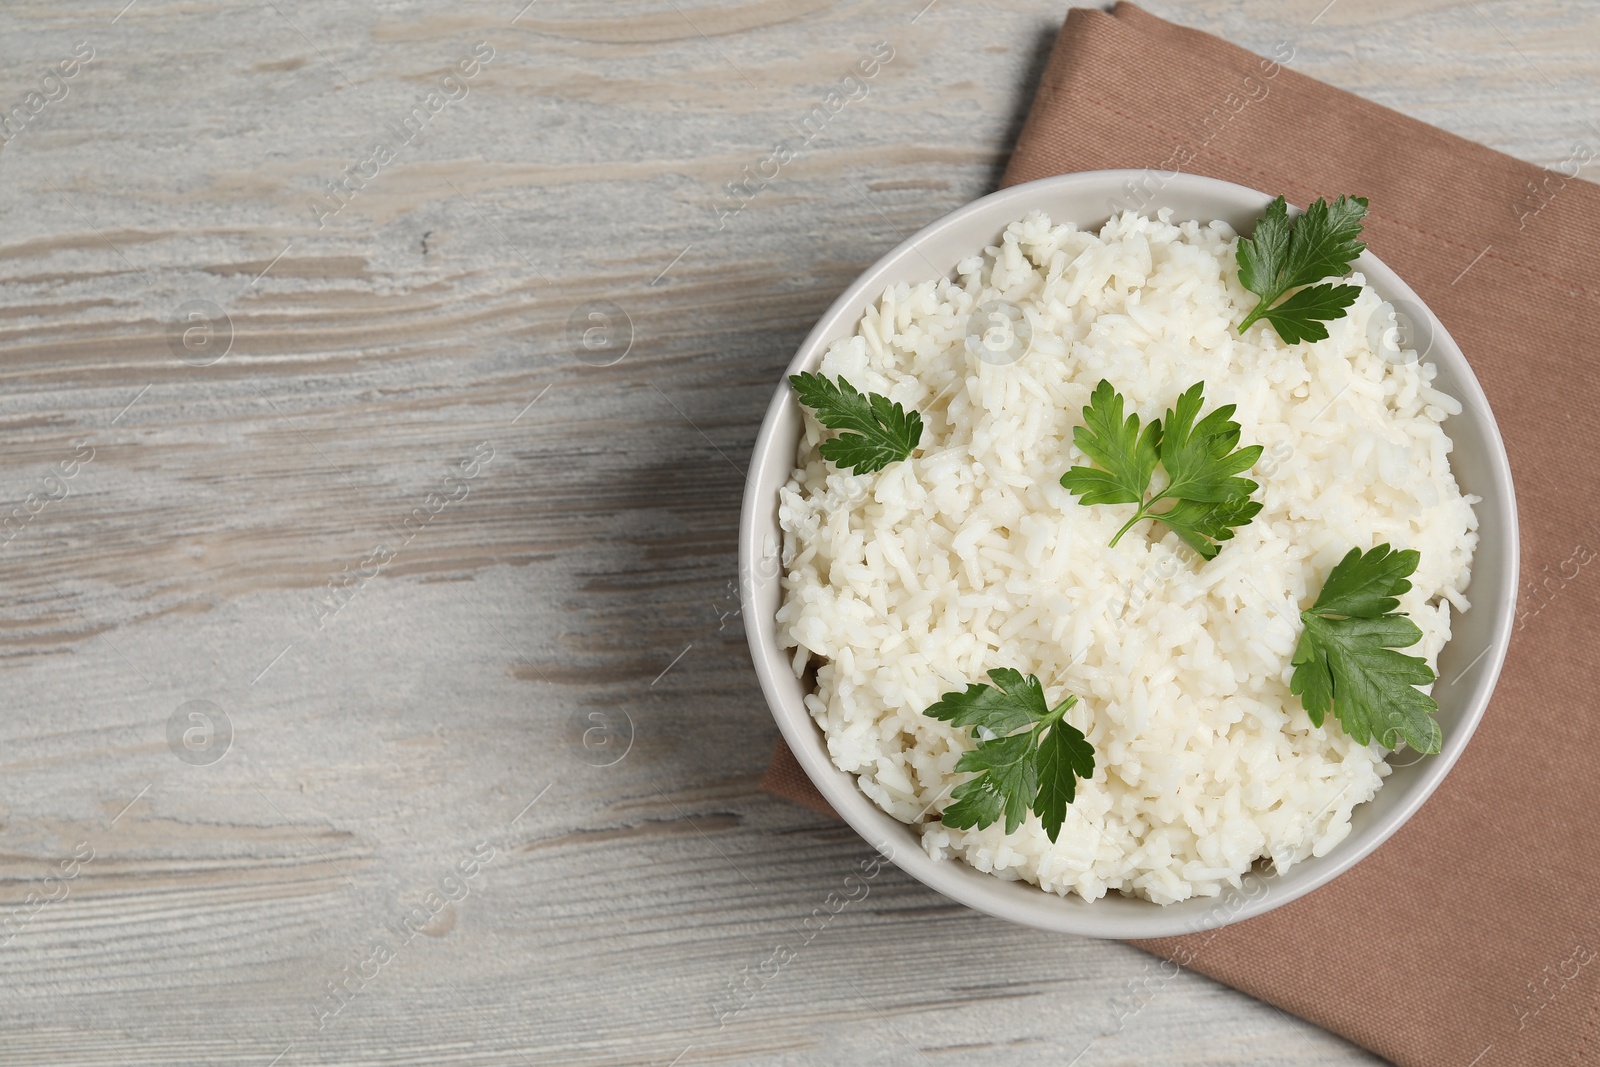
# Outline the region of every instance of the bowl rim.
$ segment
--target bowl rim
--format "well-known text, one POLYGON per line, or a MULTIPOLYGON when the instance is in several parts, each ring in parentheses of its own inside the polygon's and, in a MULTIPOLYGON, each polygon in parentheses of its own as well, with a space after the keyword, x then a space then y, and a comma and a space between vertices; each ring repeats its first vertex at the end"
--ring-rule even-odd
MULTIPOLYGON (((794 679, 789 655, 776 644, 776 623, 754 602, 763 535, 771 533, 776 494, 788 477, 771 484, 760 475, 773 448, 795 449, 795 440, 776 440, 785 410, 796 404, 787 376, 816 366, 842 316, 858 323, 864 307, 882 295, 885 276, 932 241, 980 216, 995 215, 997 233, 1036 206, 1042 194, 1104 192, 1108 203, 1124 193, 1126 182, 1148 182, 1149 170, 1121 169, 1075 172, 1012 186, 979 198, 921 228, 878 259, 835 299, 809 332, 780 379, 752 451, 741 510, 739 560, 741 613, 762 692, 784 739, 812 783, 842 819, 901 869, 937 892, 986 914, 1045 930, 1116 939, 1174 936, 1214 929, 1270 911, 1310 893, 1356 865, 1393 836, 1433 794, 1459 758, 1481 720, 1499 676, 1511 638, 1520 561, 1518 520, 1510 466, 1498 423, 1467 359, 1434 313, 1400 277, 1368 249, 1352 265, 1388 301, 1404 300, 1427 315, 1433 339, 1426 359, 1449 364, 1459 379, 1456 398, 1482 412, 1483 444, 1488 460, 1487 482, 1497 489, 1496 499, 1482 498, 1475 508, 1495 507, 1503 524, 1502 548, 1511 597, 1495 604, 1489 644, 1478 660, 1490 661, 1465 699, 1465 710, 1440 754, 1435 755, 1398 807, 1387 812, 1365 838, 1340 842, 1328 856, 1310 858, 1295 867, 1297 873, 1314 863, 1313 871, 1276 892, 1225 890, 1198 919, 1149 902, 1149 915, 1095 915, 1095 904, 988 875, 980 882, 952 870, 958 866, 975 871, 961 859, 934 860, 919 846, 895 849, 889 838, 900 829, 915 835, 916 829, 883 811, 859 787, 855 774, 839 770, 828 755, 823 734, 801 701, 792 701, 777 685, 783 673, 794 679), (1021 884, 1034 894, 1031 903, 999 887, 1021 884)), ((1137 209, 1150 216, 1162 208, 1164 196, 1259 199, 1263 208, 1272 196, 1236 183, 1182 172, 1164 175, 1152 199, 1137 209)))

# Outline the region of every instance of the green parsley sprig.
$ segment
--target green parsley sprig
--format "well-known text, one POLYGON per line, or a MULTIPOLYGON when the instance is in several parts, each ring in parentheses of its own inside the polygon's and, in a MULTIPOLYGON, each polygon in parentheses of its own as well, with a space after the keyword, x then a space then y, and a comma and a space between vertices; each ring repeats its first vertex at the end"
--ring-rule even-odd
POLYGON ((1071 694, 1053 708, 1048 706, 1038 678, 1009 668, 998 668, 987 672, 992 684, 972 683, 965 692, 946 693, 923 713, 958 727, 971 727, 979 739, 976 747, 961 754, 955 770, 977 774, 956 788, 951 795, 955 802, 942 811, 941 822, 955 828, 984 828, 1004 817, 1006 833, 1014 832, 1030 810, 1038 816, 1052 844, 1057 840, 1067 806, 1074 800, 1077 780, 1091 778, 1094 772, 1094 749, 1083 733, 1065 721, 1064 715, 1078 700, 1071 694))
POLYGON ((1259 444, 1237 449, 1241 427, 1231 419, 1236 405, 1223 405, 1196 422, 1203 403, 1203 383, 1196 383, 1179 397, 1176 407, 1141 429, 1137 413, 1124 417, 1125 399, 1105 380, 1100 381, 1083 411, 1085 424, 1074 429, 1074 442, 1098 467, 1073 466, 1060 481, 1083 505, 1133 503, 1140 507, 1109 542, 1114 547, 1129 528, 1148 517, 1167 525, 1205 559, 1215 558, 1222 542, 1234 537, 1234 528, 1247 524, 1262 508, 1260 502, 1249 500, 1258 483, 1236 475, 1252 467, 1263 451, 1259 444), (1146 497, 1158 462, 1168 476, 1168 485, 1156 494, 1146 497), (1165 511, 1153 510, 1161 501, 1173 501, 1165 511))
POLYGON ((1272 201, 1250 238, 1238 241, 1237 254, 1240 284, 1262 299, 1237 327, 1241 334, 1260 318, 1270 322, 1284 343, 1323 340, 1329 335, 1323 323, 1341 318, 1360 293, 1357 285, 1314 284, 1328 277, 1343 277, 1366 246, 1359 239, 1369 203, 1365 198, 1340 196, 1331 205, 1322 197, 1310 204, 1303 215, 1290 221, 1284 196, 1272 201), (1293 289, 1299 290, 1280 303, 1273 303, 1293 289))
POLYGON ((819 453, 837 466, 862 474, 878 471, 892 462, 906 459, 920 444, 924 424, 918 412, 906 412, 901 405, 879 394, 862 394, 843 378, 831 381, 822 375, 808 372, 790 376, 789 381, 802 403, 813 410, 819 422, 829 429, 850 431, 822 443, 819 453))
POLYGON ((1314 605, 1300 614, 1304 627, 1292 659, 1291 691, 1300 697, 1313 725, 1321 726, 1330 707, 1349 737, 1364 745, 1376 737, 1387 748, 1397 748, 1399 739, 1419 754, 1439 753, 1443 736, 1433 716, 1438 707, 1433 698, 1414 687, 1432 683, 1436 676, 1423 659, 1394 651, 1421 641, 1422 631, 1398 608, 1397 596, 1409 590, 1420 556, 1416 550, 1395 551, 1385 542, 1365 554, 1354 548, 1332 569, 1314 605))

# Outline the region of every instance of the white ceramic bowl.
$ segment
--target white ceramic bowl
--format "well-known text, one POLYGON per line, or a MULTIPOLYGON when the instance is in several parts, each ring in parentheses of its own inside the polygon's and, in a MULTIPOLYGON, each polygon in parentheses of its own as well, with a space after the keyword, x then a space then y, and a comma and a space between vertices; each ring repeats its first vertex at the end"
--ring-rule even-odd
MULTIPOLYGON (((1374 800, 1355 808, 1350 835, 1324 857, 1307 859, 1283 875, 1259 870, 1240 891, 1163 906, 1113 893, 1093 904, 980 872, 959 860, 933 860, 923 851, 916 831, 881 810, 830 760, 821 731, 803 705, 804 688, 777 642, 775 615, 780 599, 778 493, 795 468, 802 413, 786 381, 788 374, 815 369, 829 343, 852 334, 864 312, 891 283, 927 280, 931 264, 950 272, 958 261, 996 243, 1005 226, 1032 210, 1043 209, 1053 220, 1098 230, 1129 181, 1147 182, 1145 171, 1097 171, 1050 178, 996 192, 936 221, 881 258, 838 298, 807 337, 777 387, 753 452, 740 530, 742 610, 756 670, 774 717, 803 768, 830 804, 865 838, 911 875, 947 896, 989 914, 1043 929, 1110 938, 1159 937, 1210 929, 1263 913, 1314 890, 1360 861, 1392 835, 1434 791, 1465 748, 1488 703, 1510 639, 1518 571, 1518 535, 1511 475, 1502 441, 1484 395, 1458 346, 1407 285, 1368 251, 1354 263, 1377 292, 1410 319, 1410 342, 1438 367, 1437 387, 1461 400, 1464 410, 1444 425, 1454 444, 1451 465, 1462 492, 1478 495, 1479 540, 1468 595, 1473 607, 1453 620, 1453 637, 1440 656, 1436 696, 1443 751, 1427 758, 1404 752, 1374 800)), ((1269 195, 1219 180, 1179 174, 1164 182, 1143 211, 1172 207, 1175 219, 1222 220, 1247 234, 1272 199, 1269 195)))

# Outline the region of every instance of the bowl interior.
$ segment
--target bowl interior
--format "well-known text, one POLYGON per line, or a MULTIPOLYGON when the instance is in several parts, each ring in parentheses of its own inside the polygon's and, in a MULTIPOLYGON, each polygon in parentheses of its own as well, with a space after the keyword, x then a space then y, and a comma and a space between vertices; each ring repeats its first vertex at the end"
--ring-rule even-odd
MULTIPOLYGON (((959 860, 933 861, 923 852, 916 831, 882 811, 829 759, 822 734, 803 706, 804 688, 777 642, 775 616, 781 598, 777 493, 794 468, 802 415, 785 382, 779 383, 754 451, 743 510, 740 543, 743 614, 758 675, 779 727, 805 770, 831 804, 865 839, 918 879, 945 894, 990 914, 1045 929, 1116 938, 1165 936, 1208 929, 1259 914, 1309 892, 1359 861, 1392 834, 1434 790, 1463 750, 1487 703, 1510 639, 1517 579, 1517 529, 1509 464, 1485 397, 1460 350, 1436 318, 1397 276, 1368 251, 1354 264, 1379 294, 1412 320, 1409 339, 1438 367, 1437 386, 1462 402, 1464 411, 1444 424, 1454 443, 1451 466, 1463 493, 1476 494, 1479 539, 1468 596, 1472 609, 1453 618, 1453 636, 1440 657, 1435 691, 1444 741, 1441 754, 1420 758, 1402 751, 1390 763, 1395 768, 1374 800, 1355 809, 1350 835, 1325 857, 1308 859, 1285 874, 1259 872, 1239 891, 1162 906, 1112 893, 1094 904, 979 872, 959 860)), ((1096 229, 1109 218, 1128 181, 1149 182, 1149 171, 1099 171, 1044 179, 991 194, 930 225, 884 257, 851 286, 818 322, 785 374, 814 369, 831 341, 851 335, 863 313, 889 284, 927 280, 931 264, 950 272, 958 261, 996 242, 1006 225, 1033 209, 1044 210, 1054 219, 1096 229)), ((1222 220, 1247 234, 1272 197, 1216 179, 1177 174, 1165 180, 1141 210, 1173 209, 1175 219, 1222 220)))

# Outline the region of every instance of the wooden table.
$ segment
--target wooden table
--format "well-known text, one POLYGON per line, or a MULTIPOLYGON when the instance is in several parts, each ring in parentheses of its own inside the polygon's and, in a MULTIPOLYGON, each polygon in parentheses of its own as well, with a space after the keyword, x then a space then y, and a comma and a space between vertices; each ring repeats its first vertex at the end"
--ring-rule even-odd
MULTIPOLYGON (((1375 1062, 1341 1040, 1198 976, 1166 978, 1136 949, 1016 929, 946 902, 892 869, 818 933, 801 925, 870 850, 850 831, 756 789, 776 735, 755 682, 737 615, 735 533, 746 455, 780 371, 815 317, 862 268, 918 226, 993 188, 1063 11, 1057 2, 770 0, 313 4, 305 0, 214 7, 150 0, 85 7, 21 0, 0 13, 3 238, 0 242, 5 618, 0 650, 7 696, 0 791, 0 1061, 9 1064, 944 1064, 999 1063, 1311 1065, 1375 1062), (894 56, 748 204, 729 194, 880 41, 894 56)), ((1259 51, 1292 41, 1293 67, 1526 159, 1554 165, 1593 130, 1600 10, 1573 3, 1209 0, 1151 7, 1259 51)))

